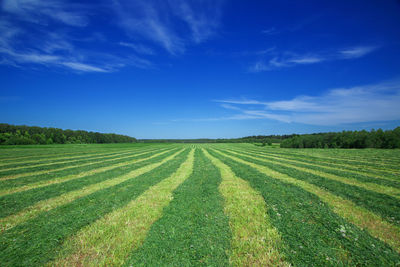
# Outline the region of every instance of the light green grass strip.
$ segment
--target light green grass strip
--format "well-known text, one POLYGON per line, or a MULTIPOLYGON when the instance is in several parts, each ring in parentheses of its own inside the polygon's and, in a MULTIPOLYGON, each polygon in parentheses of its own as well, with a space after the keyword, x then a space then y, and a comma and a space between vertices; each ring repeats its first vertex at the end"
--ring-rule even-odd
MULTIPOLYGON (((2 190, 0 190, 0 196, 8 195, 11 194, 24 191, 56 184, 84 177, 111 170, 117 168, 140 162, 149 159, 148 157, 143 159, 137 159, 108 166, 99 168, 93 170, 81 172, 77 174, 75 174, 59 177, 55 179, 40 181, 33 183, 21 186, 22 187, 13 188, 2 190)), ((155 154, 150 157, 151 158, 164 154, 172 150, 173 149, 168 149, 170 150, 165 151, 155 154)), ((140 153, 131 156, 139 156, 150 152, 152 151, 147 151, 140 153)), ((103 162, 110 161, 108 160, 104 160, 103 162)), ((116 159, 111 159, 114 160, 116 159)))
MULTIPOLYGON (((286 162, 295 163, 293 164, 299 163, 304 165, 317 167, 330 170, 339 171, 345 171, 345 172, 357 174, 377 179, 381 179, 391 181, 397 181, 393 178, 388 178, 381 174, 369 174, 368 170, 362 171, 358 171, 351 169, 346 169, 346 167, 351 168, 356 168, 350 165, 344 164, 332 163, 328 163, 339 167, 326 166, 323 162, 316 161, 315 163, 304 162, 289 155, 281 155, 277 156, 276 154, 270 154, 263 152, 253 150, 251 151, 226 149, 232 151, 255 155, 273 159, 276 160, 280 160, 286 162)), ((358 168, 361 169, 369 169, 367 168, 358 168)))
MULTIPOLYGON (((48 173, 52 172, 65 170, 73 168, 82 167, 91 165, 96 164, 100 162, 105 162, 127 158, 136 156, 138 154, 130 154, 132 155, 116 157, 99 161, 97 161, 86 163, 69 166, 56 168, 52 169, 43 170, 30 172, 22 173, 0 177, 0 180, 6 180, 15 179, 28 176, 45 174, 48 173)), ((105 158, 107 157, 102 157, 105 158)))
POLYGON ((7 168, 4 169, 0 168, 0 172, 30 168, 49 166, 58 164, 71 163, 80 161, 85 160, 99 159, 116 156, 120 156, 135 153, 131 151, 127 152, 119 152, 121 153, 114 152, 110 153, 110 152, 107 153, 91 154, 83 156, 69 158, 65 158, 65 160, 63 161, 59 161, 43 163, 38 162, 38 164, 30 165, 26 166, 22 166, 7 168))
MULTIPOLYGON (((0 219, 0 229, 6 230, 35 217, 42 212, 48 211, 62 205, 69 203, 78 198, 80 198, 95 192, 106 188, 111 187, 148 172, 157 167, 172 159, 185 150, 183 148, 177 152, 159 162, 148 165, 132 171, 124 175, 106 180, 102 182, 85 187, 78 190, 72 191, 54 198, 44 200, 39 202, 16 214, 0 219)), ((141 161, 150 159, 155 157, 159 155, 154 155, 152 156, 141 160, 141 161)))
POLYGON ((55 262, 48 264, 51 266, 118 266, 122 265, 131 252, 142 244, 152 224, 162 216, 163 208, 169 204, 173 197, 172 192, 183 182, 190 176, 193 170, 194 156, 194 149, 192 149, 189 154, 187 159, 178 169, 174 174, 151 187, 136 199, 132 201, 127 205, 103 217, 94 223, 84 228, 71 238, 64 243, 60 256, 55 262), (68 256, 64 258, 64 253, 68 256))
POLYGON ((355 225, 368 231, 373 236, 388 244, 400 253, 400 228, 386 221, 376 214, 356 205, 352 202, 335 195, 314 185, 291 177, 285 174, 280 173, 270 169, 267 167, 249 162, 223 153, 214 149, 212 150, 223 156, 254 168, 272 178, 281 180, 288 183, 295 185, 317 196, 331 207, 333 211, 355 225))
POLYGON ((245 181, 237 177, 228 166, 216 158, 210 155, 204 148, 203 152, 220 171, 222 180, 219 189, 225 200, 225 213, 229 218, 229 222, 232 233, 230 263, 234 266, 291 266, 284 261, 282 255, 280 255, 279 250, 282 241, 278 232, 269 222, 265 202, 262 196, 256 191, 245 181))
MULTIPOLYGON (((321 171, 314 170, 298 166, 292 164, 288 164, 277 161, 273 161, 266 159, 261 158, 248 155, 242 155, 244 156, 261 161, 268 162, 272 162, 275 164, 295 169, 308 173, 312 174, 317 175, 324 178, 334 180, 346 184, 360 187, 375 192, 384 194, 400 199, 400 191, 398 188, 390 187, 378 184, 372 183, 362 182, 354 179, 350 179, 345 177, 339 176, 321 171)), ((241 155, 240 153, 232 151, 230 152, 237 155, 241 155)))

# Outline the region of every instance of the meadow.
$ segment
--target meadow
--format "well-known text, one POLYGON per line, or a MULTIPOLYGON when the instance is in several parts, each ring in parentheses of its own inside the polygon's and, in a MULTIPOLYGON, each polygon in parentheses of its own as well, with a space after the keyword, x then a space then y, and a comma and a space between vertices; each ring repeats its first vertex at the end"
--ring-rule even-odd
POLYGON ((372 149, 293 149, 274 146, 256 146, 251 144, 135 144, 52 145, 6 146, 0 148, 0 266, 396 266, 400 265, 400 150, 372 149))

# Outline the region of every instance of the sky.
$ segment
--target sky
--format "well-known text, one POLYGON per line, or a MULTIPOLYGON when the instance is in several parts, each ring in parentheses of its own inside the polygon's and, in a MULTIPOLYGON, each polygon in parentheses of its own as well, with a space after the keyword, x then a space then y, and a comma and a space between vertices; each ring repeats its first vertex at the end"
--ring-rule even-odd
POLYGON ((142 139, 149 138, 232 138, 253 135, 285 134, 370 129, 392 129, 400 125, 400 0, 339 0, 335 1, 255 0, 251 1, 231 0, 105 0, 93 1, 51 0, 0 0, 0 122, 18 125, 40 126, 123 134, 142 139))

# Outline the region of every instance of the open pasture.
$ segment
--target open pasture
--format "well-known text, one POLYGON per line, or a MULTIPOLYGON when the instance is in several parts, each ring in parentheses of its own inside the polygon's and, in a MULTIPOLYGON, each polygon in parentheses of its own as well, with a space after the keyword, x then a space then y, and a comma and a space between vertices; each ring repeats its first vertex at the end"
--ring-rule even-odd
POLYGON ((393 266, 400 265, 400 150, 291 149, 245 144, 117 144, 111 145, 65 145, 0 147, 0 266, 8 266, 393 266))

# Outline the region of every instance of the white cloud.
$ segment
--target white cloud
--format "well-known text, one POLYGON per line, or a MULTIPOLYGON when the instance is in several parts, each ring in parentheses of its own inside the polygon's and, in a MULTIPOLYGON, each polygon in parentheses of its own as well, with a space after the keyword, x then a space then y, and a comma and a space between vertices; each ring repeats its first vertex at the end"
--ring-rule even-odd
POLYGON ((160 45, 172 55, 182 54, 185 50, 187 45, 191 41, 199 43, 207 39, 214 34, 219 25, 219 11, 220 1, 202 1, 198 2, 192 1, 173 0, 165 1, 131 1, 115 0, 113 6, 119 17, 119 24, 125 29, 129 36, 133 38, 139 36, 160 45), (186 32, 182 30, 182 20, 188 29, 186 32))
POLYGON ((131 48, 132 49, 136 52, 140 54, 149 55, 154 55, 155 53, 152 49, 146 46, 139 44, 128 43, 124 42, 120 42, 119 45, 131 48))
POLYGON ((72 26, 82 27, 87 25, 88 21, 85 15, 80 12, 83 8, 83 6, 69 3, 61 0, 4 0, 2 4, 2 9, 5 11, 14 15, 18 15, 19 19, 37 23, 45 23, 49 18, 56 21, 72 26))
POLYGON ((199 43, 207 39, 211 36, 214 35, 216 30, 219 26, 221 1, 219 0, 196 1, 178 0, 169 0, 169 3, 174 14, 176 15, 187 24, 190 29, 193 40, 197 43, 199 43))
POLYGON ((60 63, 60 64, 71 69, 83 72, 110 72, 111 70, 104 69, 100 67, 92 66, 87 64, 76 62, 64 62, 60 63))
POLYGON ((347 59, 354 58, 358 58, 366 55, 372 52, 378 48, 379 47, 373 46, 361 46, 357 47, 354 47, 339 51, 339 53, 345 58, 349 58, 347 59))
POLYGON ((333 52, 312 53, 302 54, 298 54, 291 52, 286 51, 278 54, 275 50, 273 57, 268 60, 259 60, 248 68, 250 72, 257 72, 268 71, 277 69, 293 67, 299 65, 308 65, 315 64, 328 61, 333 61, 350 59, 363 57, 374 51, 379 48, 376 46, 359 46, 333 52))
MULTIPOLYGON (((227 104, 241 106, 236 109, 243 115, 248 115, 285 122, 292 122, 316 125, 337 125, 349 123, 355 123, 379 121, 400 120, 400 80, 390 81, 377 84, 347 88, 342 88, 330 90, 319 96, 299 96, 292 99, 273 102, 253 100, 223 100, 217 101, 227 104), (253 108, 258 106, 258 110, 253 108)), ((234 108, 228 107, 232 110, 234 108)))

